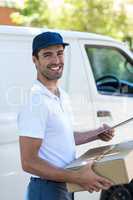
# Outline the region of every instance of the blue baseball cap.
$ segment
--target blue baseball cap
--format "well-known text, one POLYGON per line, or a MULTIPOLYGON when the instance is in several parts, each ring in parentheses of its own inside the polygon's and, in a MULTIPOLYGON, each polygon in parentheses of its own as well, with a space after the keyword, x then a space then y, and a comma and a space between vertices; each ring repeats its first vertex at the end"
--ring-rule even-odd
POLYGON ((50 32, 50 31, 48 32, 44 32, 38 35, 33 39, 32 48, 32 55, 35 55, 33 54, 39 51, 39 50, 43 48, 47 48, 48 46, 59 45, 63 45, 64 47, 70 44, 64 42, 62 37, 59 33, 55 32, 50 32))

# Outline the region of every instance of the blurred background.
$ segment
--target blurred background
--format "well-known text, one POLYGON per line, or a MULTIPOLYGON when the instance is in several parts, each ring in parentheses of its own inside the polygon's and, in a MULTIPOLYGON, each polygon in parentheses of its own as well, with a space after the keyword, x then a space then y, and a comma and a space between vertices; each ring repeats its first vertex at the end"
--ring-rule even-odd
POLYGON ((133 48, 133 0, 40 0, 0 0, 0 24, 3 25, 31 26, 34 27, 55 28, 57 29, 72 30, 90 32, 111 36, 119 40, 123 41, 127 43, 132 50, 133 48))

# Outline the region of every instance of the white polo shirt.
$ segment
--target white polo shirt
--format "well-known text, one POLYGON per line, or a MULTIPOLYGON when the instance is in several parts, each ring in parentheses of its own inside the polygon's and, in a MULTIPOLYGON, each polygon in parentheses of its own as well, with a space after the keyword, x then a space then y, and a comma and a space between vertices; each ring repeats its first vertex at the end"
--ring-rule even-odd
POLYGON ((39 150, 39 155, 42 159, 46 160, 56 166, 63 168, 75 158, 75 144, 73 132, 72 121, 72 115, 71 108, 68 96, 63 90, 59 88, 60 92, 60 98, 55 95, 51 92, 40 82, 36 80, 30 92, 29 99, 27 104, 18 115, 18 128, 20 136, 26 136, 36 138, 40 138, 43 140, 41 146, 39 150))

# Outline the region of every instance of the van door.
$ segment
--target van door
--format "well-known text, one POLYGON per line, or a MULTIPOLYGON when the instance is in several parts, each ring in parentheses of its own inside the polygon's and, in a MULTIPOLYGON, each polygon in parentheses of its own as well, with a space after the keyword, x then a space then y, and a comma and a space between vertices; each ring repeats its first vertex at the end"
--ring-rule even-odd
MULTIPOLYGON (((70 44, 70 46, 65 49, 65 55, 66 57, 64 71, 63 76, 61 82, 65 89, 69 94, 72 106, 72 110, 74 115, 74 121, 73 119, 74 125, 74 130, 77 131, 81 131, 90 130, 95 128, 94 115, 94 111, 92 105, 92 101, 88 82, 88 78, 84 67, 81 53, 79 44, 78 44, 77 40, 72 40, 68 41, 70 44)), ((89 147, 88 148, 88 144, 82 145, 77 147, 77 157, 87 150, 92 147, 97 146, 97 141, 93 141, 95 142, 89 143, 89 147)))
MULTIPOLYGON (((67 91, 70 97, 74 118, 73 123, 75 132, 76 131, 82 131, 94 129, 96 124, 95 122, 95 118, 93 104, 90 91, 91 91, 90 84, 88 83, 88 79, 81 52, 80 47, 77 40, 72 39, 66 40, 67 39, 64 40, 70 44, 69 46, 65 48, 65 63, 63 75, 60 81, 61 86, 67 91)), ((98 199, 98 193, 94 193, 93 195, 88 192, 79 192, 74 194, 75 200, 85 199, 83 200, 94 200, 98 199)), ((97 141, 90 142, 92 143, 77 146, 76 151, 78 157, 90 148, 93 148, 98 145, 97 141)))
MULTIPOLYGON (((86 67, 87 74, 89 83, 91 86, 89 93, 90 93, 93 105, 95 118, 96 126, 106 123, 110 125, 114 125, 133 116, 133 109, 132 111, 133 105, 133 56, 123 46, 116 42, 110 41, 104 41, 98 40, 100 41, 87 40, 89 41, 80 41, 80 45, 84 62, 84 66, 86 67)), ((105 145, 111 143, 118 143, 122 141, 129 140, 133 140, 133 122, 131 122, 123 126, 122 126, 116 130, 115 136, 112 141, 104 144, 105 145)), ((99 142, 99 146, 101 143, 103 146, 103 142, 99 142)))

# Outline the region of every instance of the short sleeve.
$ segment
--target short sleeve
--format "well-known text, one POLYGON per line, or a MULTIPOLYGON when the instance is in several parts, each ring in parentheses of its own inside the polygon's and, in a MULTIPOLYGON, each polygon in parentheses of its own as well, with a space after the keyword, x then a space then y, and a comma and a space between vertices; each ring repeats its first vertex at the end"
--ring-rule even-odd
POLYGON ((22 110, 18 115, 17 121, 18 129, 18 134, 21 136, 27 136, 35 138, 39 138, 43 139, 45 137, 45 133, 47 121, 48 111, 47 107, 39 105, 27 105, 26 107, 22 109, 22 110))

